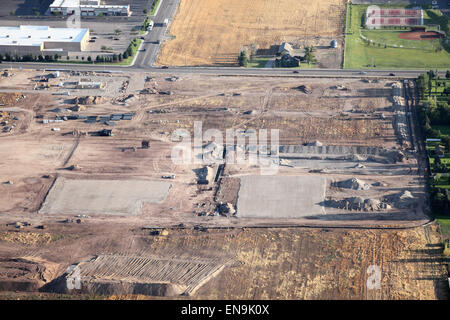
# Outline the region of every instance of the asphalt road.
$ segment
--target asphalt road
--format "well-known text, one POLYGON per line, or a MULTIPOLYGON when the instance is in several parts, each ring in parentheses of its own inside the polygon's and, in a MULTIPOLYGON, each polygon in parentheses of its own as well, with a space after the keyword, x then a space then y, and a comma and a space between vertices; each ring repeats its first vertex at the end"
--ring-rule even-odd
MULTIPOLYGON (((174 74, 205 74, 231 76, 288 76, 311 77, 354 77, 358 78, 371 77, 390 77, 390 73, 394 73, 393 78, 415 78, 419 75, 425 72, 425 70, 370 70, 336 69, 298 69, 294 71, 290 69, 243 68, 235 67, 171 67, 164 69, 159 67, 141 66, 135 65, 131 67, 92 65, 70 65, 43 63, 12 63, 8 62, 1 65, 1 69, 9 68, 40 69, 44 69, 48 71, 62 70, 77 71, 118 72, 144 72, 174 74)), ((444 76, 446 72, 443 71, 439 73, 444 76)))
POLYGON ((166 34, 168 26, 163 26, 164 19, 168 18, 170 20, 172 19, 175 13, 179 0, 162 0, 160 7, 155 17, 150 18, 154 21, 154 26, 152 30, 144 37, 145 39, 138 56, 135 62, 134 66, 142 68, 146 68, 151 67, 156 59, 156 57, 161 45, 157 43, 157 40, 163 40, 166 34))

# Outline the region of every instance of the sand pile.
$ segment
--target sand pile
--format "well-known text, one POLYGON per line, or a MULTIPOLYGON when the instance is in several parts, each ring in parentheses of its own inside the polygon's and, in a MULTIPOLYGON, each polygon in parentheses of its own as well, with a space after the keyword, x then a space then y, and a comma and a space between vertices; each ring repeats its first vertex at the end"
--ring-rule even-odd
POLYGON ((347 180, 336 182, 335 185, 336 186, 340 188, 344 188, 356 190, 368 190, 370 187, 370 185, 361 180, 360 180, 356 178, 352 178, 347 180))

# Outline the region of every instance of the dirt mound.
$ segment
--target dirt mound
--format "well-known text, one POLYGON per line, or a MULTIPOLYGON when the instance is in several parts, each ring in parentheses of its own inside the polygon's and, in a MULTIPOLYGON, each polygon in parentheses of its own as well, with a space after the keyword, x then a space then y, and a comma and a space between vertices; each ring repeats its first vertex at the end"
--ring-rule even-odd
POLYGON ((417 202, 417 198, 412 195, 410 191, 406 190, 405 191, 395 194, 387 196, 386 199, 388 201, 393 205, 398 208, 404 209, 409 208, 411 208, 415 206, 417 202))
POLYGON ((216 212, 220 215, 228 217, 233 215, 237 212, 236 211, 234 207, 233 204, 229 203, 220 203, 216 208, 216 212))
POLYGON ((352 178, 347 180, 336 182, 334 185, 340 188, 343 188, 357 190, 366 190, 370 189, 370 185, 361 180, 360 180, 356 178, 352 178))
POLYGON ((306 94, 311 94, 312 92, 312 88, 308 85, 301 85, 295 88, 302 92, 306 94))
POLYGON ((52 281, 57 275, 59 265, 51 262, 45 261, 35 257, 25 257, 11 258, 0 258, 0 291, 37 291, 41 286, 49 281, 52 281))
POLYGON ((106 102, 106 100, 104 97, 98 96, 86 96, 84 97, 75 97, 72 101, 73 104, 78 105, 78 104, 85 105, 94 105, 101 104, 106 102))
POLYGON ((325 205, 330 207, 354 211, 363 211, 367 212, 372 211, 378 211, 390 209, 391 207, 390 205, 377 199, 369 198, 365 199, 361 197, 352 197, 341 200, 326 200, 325 205))

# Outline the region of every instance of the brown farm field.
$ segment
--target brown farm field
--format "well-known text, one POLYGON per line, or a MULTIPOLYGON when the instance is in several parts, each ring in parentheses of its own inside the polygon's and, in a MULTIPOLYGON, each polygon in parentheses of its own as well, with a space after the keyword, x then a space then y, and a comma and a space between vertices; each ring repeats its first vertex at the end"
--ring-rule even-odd
POLYGON ((251 0, 247 1, 233 0, 182 0, 173 21, 170 26, 169 33, 175 38, 165 43, 157 60, 157 64, 176 65, 236 65, 239 52, 242 48, 256 44, 258 49, 265 50, 284 41, 288 41, 305 45, 304 41, 310 41, 317 42, 318 38, 325 37, 341 37, 343 32, 345 16, 345 0, 325 0, 309 2, 304 2, 293 0, 272 1, 268 0, 251 0))

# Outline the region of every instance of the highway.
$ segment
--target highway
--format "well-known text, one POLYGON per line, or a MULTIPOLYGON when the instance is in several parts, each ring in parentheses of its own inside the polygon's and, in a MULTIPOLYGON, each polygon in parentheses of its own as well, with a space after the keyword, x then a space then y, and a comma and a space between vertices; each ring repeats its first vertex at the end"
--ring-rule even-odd
MULTIPOLYGON (((0 65, 2 69, 10 68, 19 69, 17 68, 30 69, 44 69, 50 71, 58 70, 63 71, 85 71, 108 72, 143 72, 173 74, 200 74, 224 76, 279 76, 302 77, 320 77, 324 78, 328 77, 333 78, 337 77, 350 78, 380 77, 387 78, 392 73, 394 74, 393 78, 415 78, 427 70, 365 70, 339 69, 297 69, 294 71, 290 69, 246 68, 234 67, 169 67, 167 70, 160 67, 153 67, 146 65, 135 65, 130 67, 116 66, 108 66, 91 64, 81 65, 72 64, 32 63, 20 63, 8 62, 0 65)), ((440 75, 444 76, 445 72, 441 70, 440 75)))

